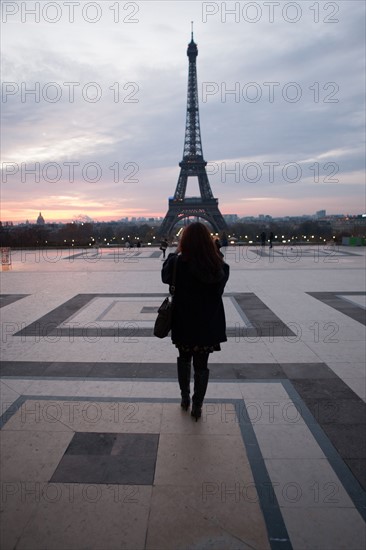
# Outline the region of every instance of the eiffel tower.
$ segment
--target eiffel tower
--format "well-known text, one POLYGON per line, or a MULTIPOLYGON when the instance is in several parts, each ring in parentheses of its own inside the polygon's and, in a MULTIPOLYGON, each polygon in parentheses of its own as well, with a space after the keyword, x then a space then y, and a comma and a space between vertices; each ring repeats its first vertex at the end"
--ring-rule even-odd
POLYGON ((218 199, 213 197, 206 170, 207 163, 203 157, 200 128, 199 116, 196 59, 198 54, 197 44, 193 41, 193 30, 192 28, 191 41, 188 46, 187 53, 189 60, 187 107, 183 160, 178 164, 181 168, 174 196, 169 199, 169 207, 160 229, 160 235, 168 236, 177 222, 190 216, 200 217, 208 221, 216 232, 226 229, 227 225, 218 207, 218 199), (201 196, 186 198, 187 179, 193 176, 197 177, 201 196))

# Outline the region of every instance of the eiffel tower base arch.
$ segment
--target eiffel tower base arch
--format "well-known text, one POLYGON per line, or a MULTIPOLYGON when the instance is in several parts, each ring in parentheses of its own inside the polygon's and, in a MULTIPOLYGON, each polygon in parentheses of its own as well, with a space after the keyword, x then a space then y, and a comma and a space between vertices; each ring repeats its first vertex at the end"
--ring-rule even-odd
POLYGON ((159 230, 159 235, 167 237, 172 233, 174 227, 177 223, 185 218, 192 217, 199 217, 204 219, 211 224, 214 232, 219 232, 227 229, 226 223, 218 207, 218 199, 204 199, 197 197, 191 197, 178 200, 170 199, 168 211, 159 230))

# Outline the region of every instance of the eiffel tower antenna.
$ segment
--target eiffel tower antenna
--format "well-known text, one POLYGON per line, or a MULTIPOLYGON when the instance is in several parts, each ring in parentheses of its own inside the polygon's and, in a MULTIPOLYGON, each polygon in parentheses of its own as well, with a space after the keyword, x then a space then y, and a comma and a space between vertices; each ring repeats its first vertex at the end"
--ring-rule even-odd
POLYGON ((193 20, 191 26, 191 41, 188 45, 187 54, 189 59, 188 82, 187 105, 185 135, 182 161, 178 164, 181 168, 174 196, 169 199, 168 211, 160 228, 160 234, 166 236, 170 234, 176 224, 183 219, 191 216, 200 217, 208 221, 216 232, 226 229, 227 225, 218 207, 218 199, 213 197, 206 170, 207 162, 203 159, 199 114, 196 60, 198 53, 198 49, 193 37, 193 20), (193 176, 197 177, 201 196, 186 198, 187 179, 193 176))

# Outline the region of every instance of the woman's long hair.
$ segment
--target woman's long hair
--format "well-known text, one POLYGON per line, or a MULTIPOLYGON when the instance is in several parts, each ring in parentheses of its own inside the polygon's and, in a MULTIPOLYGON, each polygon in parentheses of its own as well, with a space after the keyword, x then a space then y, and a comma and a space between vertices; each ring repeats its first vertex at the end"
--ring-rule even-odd
POLYGON ((191 263, 192 263, 203 272, 207 272, 216 273, 222 269, 223 265, 223 259, 219 253, 216 245, 213 240, 209 231, 205 225, 199 222, 194 222, 184 228, 178 247, 178 252, 182 252, 182 259, 191 263))

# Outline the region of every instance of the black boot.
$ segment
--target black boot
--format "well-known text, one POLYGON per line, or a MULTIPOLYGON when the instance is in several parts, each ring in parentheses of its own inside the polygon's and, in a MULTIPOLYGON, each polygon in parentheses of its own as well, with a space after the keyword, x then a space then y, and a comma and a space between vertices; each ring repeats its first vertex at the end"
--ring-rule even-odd
POLYGON ((195 372, 194 377, 194 393, 192 399, 193 406, 192 404, 191 416, 195 418, 196 422, 198 421, 198 418, 200 418, 202 413, 202 406, 204 398, 206 393, 209 377, 209 369, 203 369, 195 372))
POLYGON ((178 357, 177 361, 178 379, 179 385, 181 392, 181 406, 183 410, 187 411, 189 407, 190 403, 190 389, 191 367, 191 362, 185 359, 178 357))

